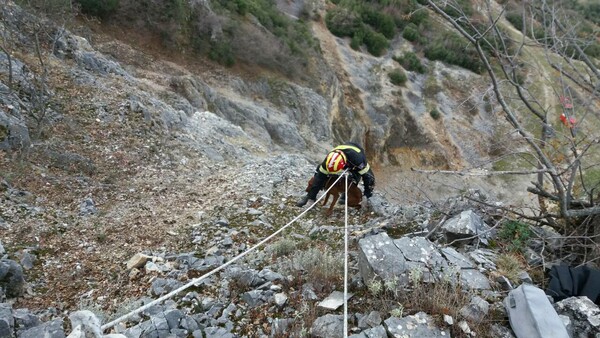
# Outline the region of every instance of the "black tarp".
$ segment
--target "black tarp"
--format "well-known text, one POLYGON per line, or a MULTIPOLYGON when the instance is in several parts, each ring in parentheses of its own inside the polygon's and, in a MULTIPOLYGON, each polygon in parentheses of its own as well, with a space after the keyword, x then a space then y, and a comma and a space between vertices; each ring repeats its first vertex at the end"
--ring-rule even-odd
POLYGON ((549 274, 550 280, 545 294, 551 295, 556 302, 566 298, 574 296, 586 296, 596 304, 600 305, 600 270, 590 268, 586 266, 576 267, 562 266, 553 266, 549 274))

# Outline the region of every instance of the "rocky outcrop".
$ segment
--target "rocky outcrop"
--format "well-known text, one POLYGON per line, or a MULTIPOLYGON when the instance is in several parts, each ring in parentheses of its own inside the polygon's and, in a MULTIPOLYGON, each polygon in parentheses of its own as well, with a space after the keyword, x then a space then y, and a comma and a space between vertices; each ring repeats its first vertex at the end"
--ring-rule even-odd
POLYGON ((440 249, 423 237, 392 239, 384 232, 376 235, 364 238, 359 241, 359 267, 363 280, 368 281, 376 279, 388 280, 396 278, 402 286, 408 286, 410 281, 409 275, 417 271, 422 275, 423 281, 431 283, 445 279, 451 280, 458 279, 464 288, 469 289, 487 290, 491 288, 488 280, 482 273, 475 269, 472 261, 461 254, 450 248, 440 249))
POLYGON ((588 298, 584 296, 582 297, 571 297, 558 302, 554 304, 554 307, 559 314, 568 317, 567 330, 569 333, 570 337, 577 338, 592 337, 600 334, 600 308, 588 298))

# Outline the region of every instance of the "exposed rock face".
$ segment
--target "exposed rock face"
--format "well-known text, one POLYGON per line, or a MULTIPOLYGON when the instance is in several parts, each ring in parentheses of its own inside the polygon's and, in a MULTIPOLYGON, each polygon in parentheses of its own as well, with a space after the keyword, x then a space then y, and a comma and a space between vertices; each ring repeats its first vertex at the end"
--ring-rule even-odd
POLYGON ((385 232, 377 235, 368 237, 360 240, 359 245, 360 249, 359 254, 360 269, 361 275, 364 281, 370 281, 377 277, 387 280, 400 277, 403 284, 408 283, 407 268, 407 261, 393 241, 385 232))
POLYGON ((589 298, 584 296, 580 297, 571 297, 558 302, 554 304, 554 307, 559 314, 568 316, 570 323, 567 328, 571 337, 576 338, 581 338, 597 336, 600 332, 600 310, 598 306, 592 302, 589 298))
POLYGON ((486 276, 474 268, 473 262, 455 250, 447 247, 441 251, 434 245, 426 239, 421 237, 411 238, 405 237, 393 240, 385 232, 375 235, 363 238, 359 242, 359 267, 363 280, 368 281, 378 278, 385 280, 396 278, 401 285, 408 285, 410 272, 418 271, 425 282, 432 282, 445 278, 453 280, 457 277, 464 289, 486 290, 491 288, 486 276), (450 257, 447 259, 443 256, 450 257))

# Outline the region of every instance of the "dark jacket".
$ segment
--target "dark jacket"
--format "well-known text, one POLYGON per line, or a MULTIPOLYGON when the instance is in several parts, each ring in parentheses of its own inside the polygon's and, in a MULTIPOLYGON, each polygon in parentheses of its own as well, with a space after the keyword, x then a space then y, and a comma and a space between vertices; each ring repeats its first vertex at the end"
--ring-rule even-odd
MULTIPOLYGON (((371 198, 375 182, 375 177, 367 161, 364 149, 357 144, 349 142, 338 146, 332 150, 340 150, 346 155, 346 164, 345 169, 348 169, 354 180, 359 183, 362 177, 364 188, 364 194, 367 198, 371 198)), ((317 168, 315 171, 313 185, 308 194, 309 199, 315 200, 318 193, 324 186, 328 175, 331 175, 326 169, 326 158, 317 168)))

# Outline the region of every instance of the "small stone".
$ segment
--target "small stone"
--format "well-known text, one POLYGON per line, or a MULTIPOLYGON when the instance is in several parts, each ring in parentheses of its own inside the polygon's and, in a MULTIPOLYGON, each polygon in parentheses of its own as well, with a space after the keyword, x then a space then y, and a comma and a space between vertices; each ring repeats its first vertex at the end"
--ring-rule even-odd
POLYGON ((129 274, 129 277, 130 279, 134 279, 140 274, 140 270, 136 268, 135 268, 131 269, 131 270, 129 274))
POLYGON ((286 294, 284 293, 278 293, 274 295, 275 303, 277 306, 281 308, 282 307, 287 303, 288 298, 286 294))
POLYGON ((87 198, 81 202, 79 207, 80 209, 79 214, 82 216, 86 216, 93 215, 97 213, 97 209, 94 202, 90 197, 87 198))
POLYGON ((131 257, 127 263, 127 267, 128 271, 130 269, 143 267, 146 263, 148 261, 152 259, 152 256, 150 256, 140 253, 138 253, 131 257))
POLYGON ((231 237, 228 236, 224 238, 222 242, 222 245, 226 247, 231 247, 233 245, 233 241, 231 237))
POLYGON ((454 323, 453 317, 449 315, 445 315, 443 316, 444 322, 445 322, 449 325, 453 325, 454 323))
POLYGON ((465 321, 460 321, 458 324, 459 327, 464 333, 469 334, 471 333, 471 330, 467 322, 465 321))
POLYGON ((521 271, 518 273, 518 277, 519 279, 522 283, 533 284, 532 278, 530 276, 526 271, 521 271))
POLYGON ((218 247, 214 246, 210 248, 206 251, 206 256, 217 255, 219 255, 221 251, 220 251, 218 247))

